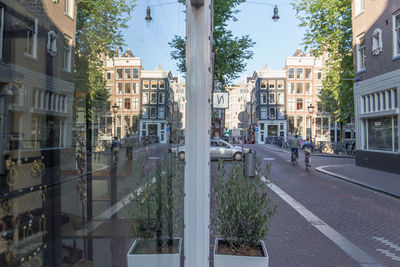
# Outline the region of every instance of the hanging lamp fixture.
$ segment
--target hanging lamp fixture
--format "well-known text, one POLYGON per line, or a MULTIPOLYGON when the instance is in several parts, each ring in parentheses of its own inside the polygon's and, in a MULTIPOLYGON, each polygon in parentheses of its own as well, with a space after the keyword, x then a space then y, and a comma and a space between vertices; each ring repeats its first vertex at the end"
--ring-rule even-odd
POLYGON ((278 14, 278 9, 277 5, 275 5, 274 10, 274 14, 272 18, 274 22, 277 22, 279 19, 280 18, 278 14))
POLYGON ((145 20, 149 23, 152 21, 151 12, 149 5, 146 10, 146 15, 145 20))

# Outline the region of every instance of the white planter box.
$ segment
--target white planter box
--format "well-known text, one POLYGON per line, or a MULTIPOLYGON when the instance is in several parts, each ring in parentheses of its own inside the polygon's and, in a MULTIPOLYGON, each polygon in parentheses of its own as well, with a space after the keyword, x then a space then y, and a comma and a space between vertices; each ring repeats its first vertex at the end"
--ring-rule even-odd
POLYGON ((217 254, 219 241, 223 240, 220 238, 216 238, 215 242, 214 251, 214 267, 268 267, 269 256, 268 255, 264 241, 260 241, 265 257, 253 256, 243 256, 229 255, 225 255, 217 254))
POLYGON ((181 252, 182 238, 174 238, 174 240, 178 240, 179 244, 178 253, 174 254, 132 254, 134 249, 140 240, 136 239, 130 248, 127 255, 127 259, 128 267, 180 267, 181 257, 181 252))

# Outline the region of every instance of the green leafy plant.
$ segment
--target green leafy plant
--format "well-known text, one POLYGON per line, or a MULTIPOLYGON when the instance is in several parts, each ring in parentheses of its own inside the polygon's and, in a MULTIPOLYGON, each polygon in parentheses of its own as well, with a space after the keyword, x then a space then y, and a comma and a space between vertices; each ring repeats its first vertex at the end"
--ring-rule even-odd
POLYGON ((135 238, 146 239, 156 239, 158 249, 164 248, 173 242, 174 235, 179 231, 183 223, 182 219, 183 187, 183 182, 180 175, 180 171, 179 160, 174 157, 167 157, 166 155, 161 163, 157 164, 156 176, 152 178, 145 174, 144 168, 141 168, 142 175, 146 175, 146 182, 135 192, 126 206, 129 214, 133 222, 131 226, 131 233, 135 238))
POLYGON ((264 174, 261 174, 261 164, 258 158, 256 166, 257 174, 255 178, 249 178, 244 175, 244 162, 233 163, 229 172, 228 177, 225 177, 225 166, 222 160, 219 162, 217 171, 218 175, 217 182, 214 190, 216 201, 216 216, 214 219, 214 224, 219 234, 233 251, 240 255, 251 247, 257 247, 260 241, 266 238, 268 233, 272 217, 277 210, 277 204, 272 204, 268 194, 269 189, 266 182, 262 181, 262 176, 268 179, 270 172, 271 165, 267 163, 264 174))

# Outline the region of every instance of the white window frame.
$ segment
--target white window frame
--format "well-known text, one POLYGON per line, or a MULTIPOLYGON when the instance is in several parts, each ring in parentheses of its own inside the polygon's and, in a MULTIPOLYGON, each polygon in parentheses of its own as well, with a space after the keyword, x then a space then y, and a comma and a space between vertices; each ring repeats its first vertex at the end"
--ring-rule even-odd
POLYGON ((158 96, 159 104, 165 104, 165 93, 159 93, 159 98, 158 96))
POLYGON ((123 80, 124 75, 124 71, 123 68, 117 68, 116 71, 116 80, 123 80), (121 75, 119 78, 119 69, 121 71, 121 75))
POLYGON ((269 110, 269 119, 276 119, 277 115, 276 112, 276 108, 274 107, 270 107, 269 110), (273 110, 274 112, 274 116, 271 115, 271 111, 273 110))
POLYGON ((296 90, 295 87, 295 83, 293 82, 289 82, 288 85, 288 94, 293 95, 295 95, 296 90), (289 85, 291 84, 292 86, 289 85))
POLYGON ((139 77, 139 68, 132 68, 132 79, 138 79, 139 77), (137 75, 134 75, 136 71, 137 71, 137 75))
POLYGON ((63 50, 63 71, 67 72, 71 72, 71 68, 72 52, 72 38, 66 35, 64 35, 63 50), (67 45, 66 47, 66 43, 67 41, 67 45))
POLYGON ((158 107, 158 111, 157 118, 162 119, 166 118, 165 117, 165 108, 163 107, 158 107))
POLYGON ((150 104, 157 104, 157 93, 153 92, 150 94, 150 104), (155 96, 155 98, 152 97, 155 96), (154 102, 153 100, 154 98, 154 102))
POLYGON ((296 110, 299 111, 303 111, 304 109, 305 101, 304 103, 304 98, 296 98, 296 103, 295 101, 296 106, 296 110), (300 109, 298 108, 299 100, 301 100, 302 108, 300 109))
POLYGON ((74 0, 65 0, 64 13, 67 16, 71 18, 73 18, 74 10, 74 0))
POLYGON ((374 30, 372 34, 372 54, 375 55, 379 55, 382 50, 383 46, 382 41, 382 30, 377 28, 377 29, 374 30))
POLYGON ((265 80, 261 80, 260 83, 260 89, 267 89, 268 85, 268 82, 265 80))
POLYGON ((311 95, 312 93, 312 83, 310 82, 306 82, 304 85, 304 93, 307 95, 311 95), (309 92, 307 92, 307 84, 309 84, 309 92))
POLYGON ((274 93, 270 93, 269 96, 268 103, 271 104, 276 104, 276 94, 274 93), (274 97, 271 97, 272 96, 274 97))
POLYGON ((296 109, 296 103, 295 98, 289 98, 288 101, 288 110, 291 111, 295 111, 296 109))
POLYGON ((150 81, 148 80, 144 80, 143 83, 143 89, 144 89, 148 90, 150 87, 150 81))
POLYGON ((357 52, 356 50, 357 56, 357 72, 365 71, 366 69, 366 58, 365 47, 366 49, 365 42, 365 36, 364 34, 357 36, 357 47, 356 45, 357 52), (363 37, 364 41, 364 45, 360 45, 360 41, 363 37))
POLYGON ((119 108, 119 110, 123 110, 123 105, 122 98, 116 98, 116 104, 119 108))
POLYGON ((277 93, 277 97, 276 98, 277 104, 282 105, 284 105, 285 104, 284 93, 277 93))
POLYGON ((270 80, 268 83, 269 90, 270 89, 275 89, 275 82, 276 84, 275 80, 270 80))
POLYGON ((398 12, 396 12, 393 16, 393 57, 396 58, 400 58, 400 26, 399 24, 396 28, 396 17, 400 17, 400 11, 398 12))
POLYGON ((148 118, 149 116, 149 109, 146 105, 145 107, 142 107, 142 117, 144 118, 148 118))
POLYGON ((260 118, 263 119, 267 119, 268 117, 268 111, 267 107, 261 107, 260 110, 260 118))
POLYGON ((159 82, 159 89, 165 89, 165 81, 161 80, 159 82))
POLYGON ((365 11, 365 0, 355 0, 355 16, 357 16, 365 11))
POLYGON ((282 80, 278 80, 277 83, 277 89, 282 90, 284 89, 284 81, 282 80))
POLYGON ((151 89, 153 90, 157 90, 157 81, 156 80, 152 80, 151 83, 151 89), (154 87, 152 86, 155 85, 154 87))
POLYGON ((156 107, 150 107, 150 108, 149 112, 150 111, 149 117, 152 118, 156 118, 158 114, 157 113, 156 107), (154 114, 152 114, 152 111, 154 111, 154 114))
POLYGON ((3 57, 3 40, 4 24, 4 6, 2 5, 0 5, 0 61, 3 57))
POLYGON ((145 92, 147 93, 143 93, 143 97, 142 102, 144 104, 149 104, 149 93, 145 92))
POLYGON ((131 73, 131 69, 129 68, 125 68, 123 72, 124 78, 126 80, 130 80, 132 76, 131 73), (127 72, 128 70, 128 74, 127 72))
POLYGON ((116 84, 116 90, 117 94, 123 94, 124 90, 124 86, 122 82, 120 82, 116 84), (118 86, 121 85, 121 88, 118 86))
POLYGON ((288 79, 294 79, 296 77, 296 73, 295 68, 288 68, 288 79), (293 70, 293 77, 290 77, 290 70, 293 70))
POLYGON ((304 68, 296 68, 296 72, 295 75, 296 79, 298 79, 303 80, 304 78, 304 68))
POLYGON ((137 97, 133 97, 132 100, 132 110, 136 111, 139 110, 139 99, 137 97))
POLYGON ((260 93, 260 103, 263 104, 267 104, 268 102, 268 98, 267 93, 260 93), (264 100, 265 98, 265 102, 264 100))
POLYGON ((34 23, 34 29, 32 29, 27 26, 26 27, 27 32, 26 33, 26 40, 25 46, 26 44, 24 55, 35 59, 37 58, 37 45, 38 27, 38 22, 37 18, 33 19, 32 19, 34 23), (32 38, 32 54, 29 53, 29 47, 30 47, 29 43, 30 38, 32 38), (32 33, 32 36, 30 37, 28 33, 29 33, 29 29, 32 33))

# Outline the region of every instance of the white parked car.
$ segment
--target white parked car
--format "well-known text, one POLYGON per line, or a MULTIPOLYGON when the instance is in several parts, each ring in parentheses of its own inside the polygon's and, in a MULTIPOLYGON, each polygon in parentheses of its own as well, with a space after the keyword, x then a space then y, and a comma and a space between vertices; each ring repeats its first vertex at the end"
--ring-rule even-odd
MULTIPOLYGON (((210 155, 211 159, 231 159, 236 160, 238 161, 242 159, 242 148, 237 146, 233 146, 233 145, 225 141, 218 139, 212 139, 210 143, 210 155)), ((176 148, 172 148, 171 150, 176 153, 176 150, 177 151, 179 159, 181 160, 185 160, 185 146, 182 146, 177 149, 176 148)), ((249 152, 249 149, 245 148, 243 150, 244 154, 245 153, 249 152)))

